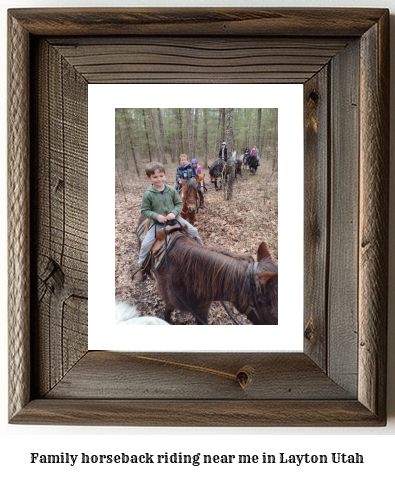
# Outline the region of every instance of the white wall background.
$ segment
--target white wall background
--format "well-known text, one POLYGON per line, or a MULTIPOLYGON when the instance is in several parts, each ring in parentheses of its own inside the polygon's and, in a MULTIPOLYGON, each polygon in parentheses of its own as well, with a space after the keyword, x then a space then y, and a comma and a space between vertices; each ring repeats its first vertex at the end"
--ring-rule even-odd
MULTIPOLYGON (((392 127, 391 156, 390 243, 392 247, 389 259, 390 265, 388 381, 388 425, 384 428, 321 428, 243 429, 106 428, 11 426, 7 424, 7 292, 6 288, 7 274, 6 154, 7 150, 6 109, 7 84, 6 79, 7 9, 22 7, 119 7, 125 6, 154 7, 178 6, 183 7, 287 7, 380 7, 389 8, 391 12, 391 65, 392 84, 395 79, 395 0, 377 0, 343 1, 317 0, 301 2, 289 0, 280 2, 257 0, 244 1, 240 0, 196 0, 188 4, 183 0, 163 1, 140 0, 118 1, 90 0, 85 2, 53 0, 3 0, 1 5, 0 30, 0 92, 1 96, 0 143, 0 354, 0 433, 3 437, 0 453, 0 467, 3 476, 19 473, 39 474, 43 476, 64 475, 71 473, 81 475, 94 469, 85 470, 84 466, 69 468, 70 465, 34 465, 29 463, 31 451, 44 454, 75 453, 134 453, 138 452, 229 453, 247 453, 254 454, 286 452, 291 453, 325 453, 340 452, 365 454, 365 463, 361 465, 306 465, 298 467, 287 465, 281 471, 301 472, 305 476, 318 472, 324 476, 338 472, 354 471, 367 476, 382 471, 393 472, 392 455, 395 443, 395 353, 393 345, 395 341, 395 300, 393 292, 395 283, 394 211, 395 199, 395 154, 394 149, 395 133, 392 127)), ((106 465, 96 465, 95 475, 116 471, 120 477, 148 471, 146 467, 129 469, 124 467, 110 468, 106 465)), ((210 472, 208 468, 178 465, 157 470, 163 474, 194 474, 202 470, 210 472)), ((244 466, 243 470, 254 476, 260 476, 269 470, 278 471, 271 468, 244 466)), ((242 471, 238 466, 216 465, 231 476, 242 471)), ((394 125, 395 98, 392 90, 391 99, 391 121, 394 125)), ((149 471, 155 471, 152 464, 149 471)))

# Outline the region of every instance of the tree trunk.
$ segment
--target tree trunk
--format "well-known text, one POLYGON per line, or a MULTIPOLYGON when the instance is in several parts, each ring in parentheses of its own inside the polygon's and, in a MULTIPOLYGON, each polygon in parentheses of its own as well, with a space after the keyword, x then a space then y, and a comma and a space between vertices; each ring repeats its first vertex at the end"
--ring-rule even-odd
POLYGON ((152 162, 151 146, 150 145, 148 130, 147 126, 146 115, 145 109, 142 109, 143 122, 146 140, 147 150, 149 158, 149 162, 152 162))
POLYGON ((221 144, 224 140, 223 127, 223 110, 225 109, 219 108, 218 111, 218 117, 217 134, 218 142, 215 146, 216 154, 216 159, 218 156, 218 152, 221 146, 221 144))
POLYGON ((273 128, 274 130, 273 137, 273 158, 272 171, 277 171, 278 167, 278 110, 277 108, 273 110, 274 122, 273 128))
POLYGON ((188 145, 188 157, 189 161, 191 161, 193 156, 193 140, 192 119, 192 110, 191 108, 187 108, 186 110, 187 124, 188 145))
POLYGON ((255 143, 258 148, 260 147, 260 134, 261 124, 262 112, 262 108, 258 108, 257 113, 257 123, 256 138, 255 143))
POLYGON ((233 108, 227 109, 226 120, 227 129, 226 130, 226 140, 227 144, 228 156, 227 162, 229 167, 229 175, 227 184, 224 189, 225 199, 228 201, 232 199, 233 195, 233 183, 235 172, 235 165, 232 159, 233 137, 233 108))
POLYGON ((179 107, 179 109, 177 109, 177 119, 179 135, 179 149, 180 153, 179 154, 185 153, 183 136, 182 119, 182 111, 179 107))
POLYGON ((163 125, 161 112, 160 108, 157 108, 158 117, 159 129, 159 145, 161 153, 162 158, 161 162, 163 163, 161 164, 167 164, 167 161, 165 151, 165 145, 164 130, 163 125))
POLYGON ((207 116, 207 110, 205 107, 203 111, 204 132, 203 132, 204 152, 204 168, 208 168, 208 135, 207 116))
POLYGON ((153 133, 155 143, 157 152, 157 159, 160 163, 162 160, 161 155, 161 151, 158 133, 158 129, 156 124, 156 120, 153 111, 153 109, 148 109, 153 133))
POLYGON ((129 141, 129 145, 131 154, 133 159, 137 175, 138 175, 139 178, 140 176, 137 159, 136 156, 133 144, 132 135, 131 137, 132 131, 132 124, 127 112, 127 109, 123 108, 120 110, 122 111, 125 127, 127 137, 129 141))
POLYGON ((221 137, 223 138, 221 142, 224 141, 225 141, 227 129, 227 117, 226 111, 228 111, 224 108, 222 108, 222 129, 221 137))
POLYGON ((115 122, 116 130, 116 137, 115 160, 115 167, 117 179, 120 185, 123 192, 125 203, 126 201, 126 195, 122 179, 123 175, 123 171, 128 168, 125 165, 125 161, 127 157, 127 152, 122 130, 121 131, 120 120, 116 115, 116 124, 115 122))
POLYGON ((200 109, 196 108, 194 114, 194 126, 193 145, 193 157, 197 158, 198 154, 198 134, 199 114, 199 110, 200 109))

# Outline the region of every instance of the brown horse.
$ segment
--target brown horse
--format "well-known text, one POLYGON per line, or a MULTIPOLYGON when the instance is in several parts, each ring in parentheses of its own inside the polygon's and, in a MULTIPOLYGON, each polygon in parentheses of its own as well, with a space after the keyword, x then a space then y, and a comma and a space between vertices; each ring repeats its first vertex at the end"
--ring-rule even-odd
POLYGON ((278 270, 264 242, 260 244, 257 254, 257 263, 251 256, 231 253, 200 245, 188 237, 180 237, 167 256, 168 268, 163 266, 156 272, 158 291, 165 303, 165 320, 170 321, 172 310, 193 311, 206 325, 210 306, 213 301, 227 301, 233 303, 240 313, 245 314, 254 325, 278 325, 278 304, 277 300, 278 286, 278 270))
POLYGON ((197 179, 198 185, 200 188, 202 192, 202 194, 205 194, 206 190, 207 192, 207 187, 205 183, 205 174, 203 173, 199 173, 201 174, 197 174, 197 179))
POLYGON ((181 212, 181 217, 186 220, 191 224, 195 225, 196 215, 198 211, 198 201, 197 196, 196 181, 195 179, 187 180, 181 179, 181 187, 180 196, 183 202, 183 208, 181 212))

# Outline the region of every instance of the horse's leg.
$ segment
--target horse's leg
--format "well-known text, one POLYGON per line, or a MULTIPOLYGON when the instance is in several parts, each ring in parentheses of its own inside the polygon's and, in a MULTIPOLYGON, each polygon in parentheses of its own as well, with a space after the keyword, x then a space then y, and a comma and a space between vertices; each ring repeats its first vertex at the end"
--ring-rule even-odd
POLYGON ((171 314, 173 310, 171 309, 165 308, 164 319, 166 321, 170 324, 172 323, 171 320, 171 314))
MULTIPOLYGON (((198 308, 196 309, 195 310, 196 315, 206 324, 208 324, 208 316, 211 303, 207 303, 209 304, 200 304, 198 308)), ((199 325, 203 325, 201 322, 196 320, 196 323, 199 325)))

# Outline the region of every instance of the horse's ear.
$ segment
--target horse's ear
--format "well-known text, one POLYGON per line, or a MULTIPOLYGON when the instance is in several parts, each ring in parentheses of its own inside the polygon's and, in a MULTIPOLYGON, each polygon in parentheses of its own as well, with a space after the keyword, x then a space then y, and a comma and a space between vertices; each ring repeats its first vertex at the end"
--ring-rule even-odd
POLYGON ((270 253, 268 250, 265 242, 261 242, 261 243, 258 249, 257 256, 257 260, 259 263, 262 259, 269 258, 271 257, 270 253))
POLYGON ((274 272, 263 272, 258 274, 258 278, 259 282, 262 286, 267 287, 267 286, 272 287, 278 284, 278 273, 274 272))

